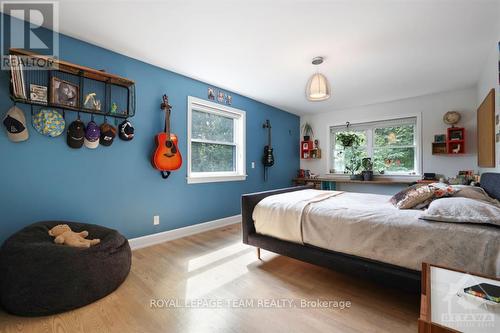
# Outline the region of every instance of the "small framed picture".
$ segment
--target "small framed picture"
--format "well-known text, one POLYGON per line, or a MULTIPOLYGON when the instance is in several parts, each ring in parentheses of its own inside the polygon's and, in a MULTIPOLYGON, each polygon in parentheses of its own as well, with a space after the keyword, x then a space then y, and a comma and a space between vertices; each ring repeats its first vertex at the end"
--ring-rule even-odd
POLYGON ((500 132, 496 134, 496 143, 500 143, 500 132))
POLYGON ((225 98, 224 97, 224 92, 222 91, 218 91, 217 98, 217 100, 219 103, 223 103, 225 98))
POLYGON ((214 101, 215 99, 215 92, 213 88, 209 87, 207 93, 207 95, 208 99, 214 101))
POLYGON ((498 113, 495 117, 495 124, 498 125, 500 124, 500 116, 498 113))
POLYGON ((440 135, 435 135, 434 138, 434 142, 437 143, 442 143, 446 142, 446 135, 444 134, 438 134, 440 135))
POLYGON ((38 85, 34 84, 30 84, 30 100, 36 102, 47 103, 47 87, 45 86, 38 85))
POLYGON ((79 95, 79 89, 78 85, 60 79, 56 77, 52 77, 51 86, 51 103, 59 105, 69 106, 74 107, 78 107, 79 95))

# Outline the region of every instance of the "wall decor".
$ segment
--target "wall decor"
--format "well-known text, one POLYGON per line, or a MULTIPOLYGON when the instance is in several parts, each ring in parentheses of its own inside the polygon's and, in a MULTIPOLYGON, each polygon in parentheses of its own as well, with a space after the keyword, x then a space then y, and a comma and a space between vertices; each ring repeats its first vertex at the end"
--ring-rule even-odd
POLYGON ((96 99, 96 93, 92 92, 92 93, 87 94, 84 101, 84 107, 88 109, 99 110, 101 110, 101 101, 96 99))
POLYGON ((484 99, 477 111, 477 141, 478 153, 477 155, 479 167, 496 167, 495 152, 495 123, 494 125, 495 117, 495 89, 491 89, 487 96, 484 99))
POLYGON ((45 86, 34 84, 30 84, 30 100, 36 102, 47 103, 47 87, 45 86))
POLYGON ((438 134, 440 135, 435 135, 434 138, 434 142, 437 143, 442 143, 446 142, 446 134, 438 134))
POLYGON ((78 85, 60 79, 56 77, 52 77, 51 86, 51 102, 58 105, 62 105, 74 107, 78 107, 79 89, 78 85))
POLYGON ((209 100, 214 101, 215 99, 215 92, 214 88, 209 87, 207 92, 207 96, 209 100))
POLYGON ((456 111, 447 111, 443 117, 444 124, 451 125, 452 127, 460 121, 461 117, 460 113, 456 111))
POLYGON ((219 103, 223 103, 225 99, 225 95, 223 91, 218 91, 217 96, 217 100, 219 103))
POLYGON ((208 87, 207 92, 207 96, 208 100, 215 101, 216 101, 223 104, 230 105, 232 104, 232 96, 222 90, 217 89, 210 87, 208 87))

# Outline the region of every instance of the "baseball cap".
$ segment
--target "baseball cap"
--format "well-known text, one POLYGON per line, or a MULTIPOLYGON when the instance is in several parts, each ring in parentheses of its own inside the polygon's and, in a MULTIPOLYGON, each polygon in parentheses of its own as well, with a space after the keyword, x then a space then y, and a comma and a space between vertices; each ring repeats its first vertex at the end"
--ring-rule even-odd
POLYGON ((83 122, 79 119, 77 119, 70 124, 67 131, 67 143, 69 147, 77 149, 82 147, 84 142, 85 132, 85 126, 83 122))
POLYGON ((109 124, 105 122, 105 123, 101 124, 100 129, 100 138, 99 142, 104 146, 110 146, 113 142, 114 139, 116 135, 116 128, 109 124))
POLYGON ((85 133, 84 144, 87 148, 94 149, 98 147, 99 143, 100 134, 100 130, 96 123, 94 121, 90 121, 87 125, 85 133))
POLYGON ((41 134, 52 137, 56 137, 60 135, 64 132, 65 125, 65 121, 61 114, 55 110, 49 109, 42 109, 33 116, 33 127, 41 134))
POLYGON ((29 138, 29 134, 28 130, 26 126, 26 120, 23 111, 17 107, 13 106, 8 110, 4 119, 3 123, 6 129, 8 138, 13 142, 19 142, 27 140, 29 138))
POLYGON ((124 120, 119 126, 119 135, 120 139, 127 141, 129 141, 133 139, 134 135, 134 128, 129 120, 124 120))

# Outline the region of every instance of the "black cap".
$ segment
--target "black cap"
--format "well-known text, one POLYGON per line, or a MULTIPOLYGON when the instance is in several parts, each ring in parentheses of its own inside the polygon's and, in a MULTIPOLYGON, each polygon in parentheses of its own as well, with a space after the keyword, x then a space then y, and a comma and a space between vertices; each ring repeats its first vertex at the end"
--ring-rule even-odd
POLYGON ((70 124, 67 131, 67 143, 69 147, 77 149, 82 147, 84 142, 85 132, 85 126, 83 122, 81 120, 77 119, 70 124))
POLYGON ((134 129, 132 125, 129 120, 124 120, 119 126, 118 132, 119 130, 119 135, 120 139, 127 141, 129 141, 133 139, 134 135, 134 129))
POLYGON ((110 146, 113 142, 114 139, 116 135, 116 128, 111 125, 107 123, 103 123, 100 127, 100 139, 99 141, 101 145, 106 146, 110 146))
POLYGON ((5 126, 7 131, 12 134, 16 134, 20 133, 25 130, 25 126, 18 120, 14 118, 9 115, 7 115, 3 122, 4 126, 5 126))

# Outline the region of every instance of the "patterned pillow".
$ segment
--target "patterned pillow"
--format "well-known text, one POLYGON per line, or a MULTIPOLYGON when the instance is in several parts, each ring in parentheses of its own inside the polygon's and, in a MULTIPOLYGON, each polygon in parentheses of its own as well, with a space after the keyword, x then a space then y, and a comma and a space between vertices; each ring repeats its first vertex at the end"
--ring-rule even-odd
POLYGON ((447 184, 441 183, 433 183, 429 185, 433 190, 434 194, 434 199, 436 199, 446 197, 450 197, 452 196, 459 191, 459 189, 453 186, 447 184))
POLYGON ((428 205, 432 199, 434 195, 434 191, 432 187, 427 185, 420 184, 416 184, 405 189, 399 192, 392 197, 390 201, 395 206, 400 209, 410 209, 414 208, 419 209, 424 207, 428 205))

